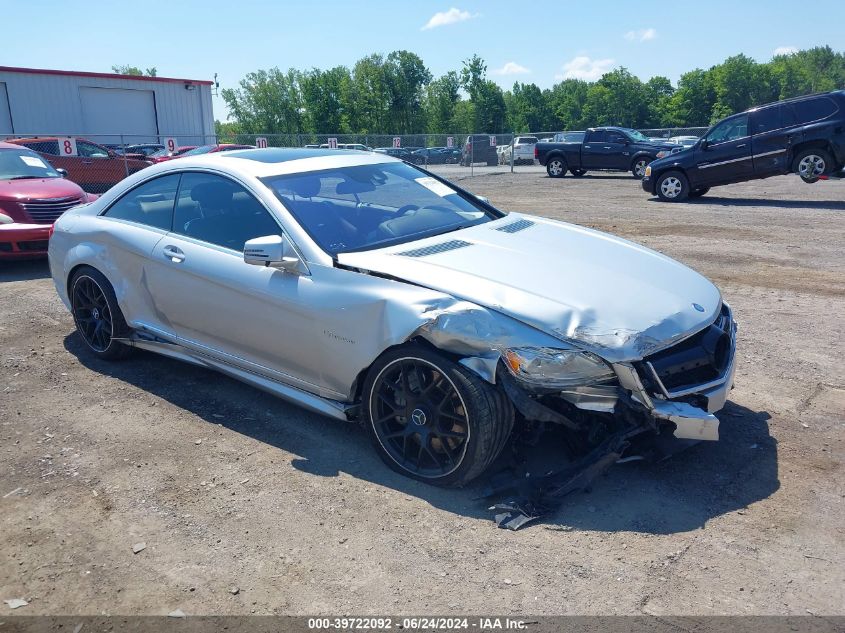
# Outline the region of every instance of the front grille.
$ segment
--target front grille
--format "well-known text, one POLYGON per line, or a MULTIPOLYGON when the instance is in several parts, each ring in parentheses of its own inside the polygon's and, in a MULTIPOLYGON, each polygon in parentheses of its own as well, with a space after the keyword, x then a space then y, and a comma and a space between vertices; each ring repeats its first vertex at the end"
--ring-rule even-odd
POLYGON ((677 344, 647 357, 635 365, 645 387, 654 394, 671 398, 683 396, 724 380, 732 361, 733 347, 733 324, 728 307, 723 305, 722 311, 711 325, 677 344))
POLYGON ((471 243, 461 240, 451 240, 445 242, 421 248, 396 253, 396 255, 411 257, 422 257, 430 255, 449 251, 470 246, 471 243))
POLYGON ((63 199, 40 200, 24 203, 21 205, 30 218, 34 223, 51 224, 66 211, 82 202, 81 198, 61 198, 63 199))

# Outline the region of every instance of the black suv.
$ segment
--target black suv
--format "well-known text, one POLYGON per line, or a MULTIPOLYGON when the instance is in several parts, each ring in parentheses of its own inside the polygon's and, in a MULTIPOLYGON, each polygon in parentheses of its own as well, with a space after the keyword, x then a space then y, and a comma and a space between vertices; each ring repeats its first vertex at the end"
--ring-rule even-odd
POLYGON ((758 107, 722 120, 709 129, 707 133, 690 148, 654 161, 647 168, 641 185, 646 192, 658 195, 663 201, 679 201, 704 195, 710 187, 795 172, 806 182, 811 183, 830 174, 838 173, 845 165, 845 89, 827 93, 804 96, 758 107))

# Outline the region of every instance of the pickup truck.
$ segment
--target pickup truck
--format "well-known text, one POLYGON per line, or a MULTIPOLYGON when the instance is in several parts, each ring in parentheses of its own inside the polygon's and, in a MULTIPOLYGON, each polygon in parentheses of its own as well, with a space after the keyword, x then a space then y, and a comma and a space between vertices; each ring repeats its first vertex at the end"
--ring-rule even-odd
POLYGON ((540 142, 535 145, 535 157, 541 165, 545 166, 549 177, 563 177, 568 170, 573 176, 580 177, 589 170, 630 171, 636 179, 641 179, 645 174, 646 166, 653 160, 670 154, 673 149, 677 151, 679 146, 668 143, 655 143, 636 130, 618 127, 599 127, 587 129, 582 141, 540 142))

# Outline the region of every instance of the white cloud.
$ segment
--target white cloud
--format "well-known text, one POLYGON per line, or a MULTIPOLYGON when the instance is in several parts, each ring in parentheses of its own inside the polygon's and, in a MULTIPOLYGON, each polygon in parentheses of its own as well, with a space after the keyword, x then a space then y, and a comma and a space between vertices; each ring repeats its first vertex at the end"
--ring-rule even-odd
POLYGON ((438 27, 452 24, 468 20, 478 16, 478 14, 472 14, 468 11, 463 11, 453 7, 446 11, 435 13, 420 30, 427 30, 438 27))
POLYGON ((554 76, 556 80, 570 79, 579 79, 591 81, 597 80, 604 74, 610 71, 615 63, 615 59, 604 59, 594 60, 587 56, 577 56, 562 66, 563 73, 554 76))
POLYGON ((794 46, 781 46, 774 49, 773 53, 775 56, 780 55, 790 55, 798 52, 798 48, 794 46))
POLYGON ((628 31, 624 36, 628 41, 637 41, 642 42, 652 40, 657 37, 657 33, 656 29, 650 27, 650 28, 641 29, 628 31))
POLYGON ((502 68, 498 69, 492 71, 493 74, 500 75, 505 75, 526 74, 531 72, 529 69, 515 62, 511 61, 506 63, 502 68))

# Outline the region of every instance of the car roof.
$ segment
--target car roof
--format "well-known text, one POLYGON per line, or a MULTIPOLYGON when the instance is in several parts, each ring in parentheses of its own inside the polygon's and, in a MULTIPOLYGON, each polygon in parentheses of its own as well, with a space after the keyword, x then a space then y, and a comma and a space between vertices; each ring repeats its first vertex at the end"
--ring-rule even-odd
POLYGON ((825 96, 834 96, 845 97, 845 90, 836 90, 827 92, 813 93, 789 98, 752 107, 745 111, 738 114, 753 112, 770 107, 776 106, 785 103, 794 103, 813 98, 825 96))

